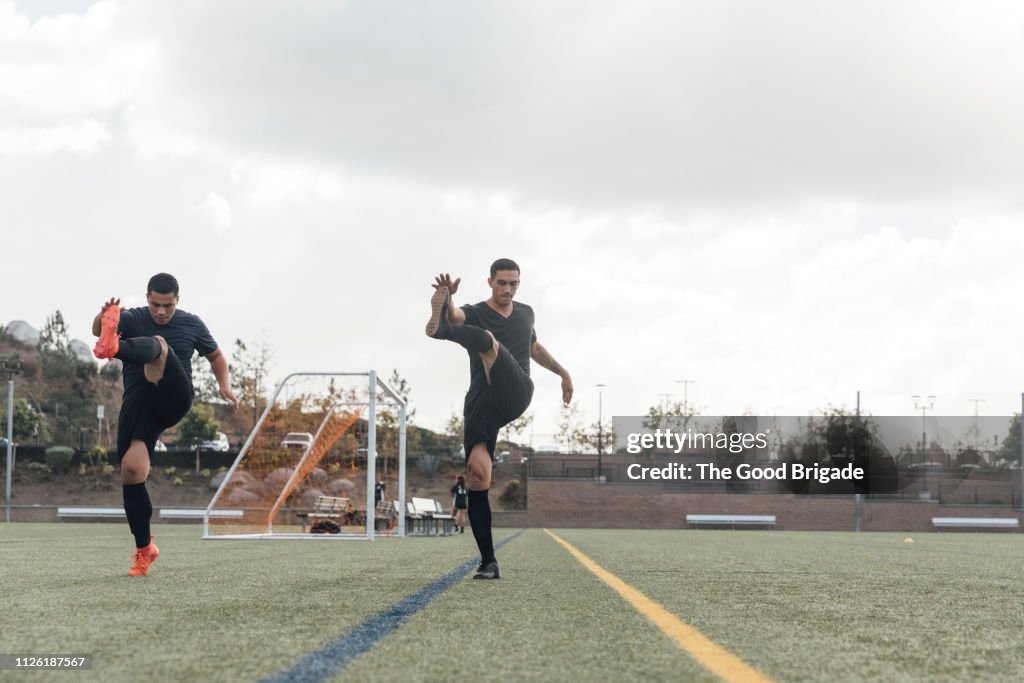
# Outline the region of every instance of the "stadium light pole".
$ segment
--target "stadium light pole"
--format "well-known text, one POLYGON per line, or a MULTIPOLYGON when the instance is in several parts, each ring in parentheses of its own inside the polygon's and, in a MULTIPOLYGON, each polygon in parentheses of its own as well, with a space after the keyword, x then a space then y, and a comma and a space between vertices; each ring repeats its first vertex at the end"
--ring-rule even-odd
POLYGON ((927 453, 926 426, 926 411, 933 409, 934 403, 935 395, 929 395, 923 398, 917 394, 911 397, 914 400, 915 410, 921 410, 922 414, 922 467, 924 471, 923 480, 923 486, 924 492, 930 496, 927 483, 928 461, 924 460, 927 453))
POLYGON ((602 473, 603 441, 602 407, 602 393, 605 385, 600 383, 595 386, 598 390, 599 400, 598 439, 598 465, 597 480, 599 484, 602 480, 602 473))

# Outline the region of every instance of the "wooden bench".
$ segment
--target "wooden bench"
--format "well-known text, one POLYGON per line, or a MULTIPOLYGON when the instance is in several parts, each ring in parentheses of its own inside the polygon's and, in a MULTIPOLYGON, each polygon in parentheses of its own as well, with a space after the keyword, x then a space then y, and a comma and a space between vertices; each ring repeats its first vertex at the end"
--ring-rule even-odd
POLYGON ((343 497, 323 496, 319 496, 312 511, 297 513, 297 516, 303 520, 302 525, 302 533, 306 533, 306 524, 309 519, 339 519, 345 515, 348 507, 349 499, 343 497))
MULTIPOLYGON (((206 508, 190 508, 178 509, 162 508, 159 512, 159 518, 162 520, 192 520, 199 521, 203 520, 206 512, 206 508)), ((215 509, 210 512, 211 518, 240 518, 244 516, 244 511, 236 509, 215 509)))
POLYGON ((973 517, 933 517, 931 521, 936 528, 964 528, 987 529, 1015 529, 1019 528, 1019 520, 1015 518, 973 517))
POLYGON ((58 507, 57 512, 58 518, 62 521, 67 518, 80 519, 126 519, 124 508, 96 507, 58 507))
POLYGON ((738 525, 763 526, 774 526, 776 522, 776 515, 751 515, 729 514, 686 514, 686 520, 687 524, 695 526, 706 525, 727 525, 734 528, 738 525))

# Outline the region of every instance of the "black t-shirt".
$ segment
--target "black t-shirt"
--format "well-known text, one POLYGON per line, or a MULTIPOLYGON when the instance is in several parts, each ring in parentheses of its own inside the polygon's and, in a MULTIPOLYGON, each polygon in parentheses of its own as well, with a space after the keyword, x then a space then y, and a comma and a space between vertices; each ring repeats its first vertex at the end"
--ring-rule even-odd
MULTIPOLYGON (((537 339, 534 327, 535 316, 532 308, 524 303, 512 302, 512 313, 506 318, 492 308, 485 301, 472 305, 466 304, 460 308, 466 316, 466 324, 482 328, 491 332, 499 343, 508 349, 527 375, 530 373, 531 346, 537 339)), ((483 365, 479 354, 470 352, 471 366, 471 375, 475 376, 478 372, 483 374, 483 365)))
POLYGON ((460 484, 456 484, 451 488, 451 492, 454 497, 454 506, 459 508, 467 506, 467 490, 465 486, 460 484))
MULTIPOLYGON (((118 330, 123 338, 150 336, 158 335, 164 338, 181 363, 190 381, 192 377, 192 359, 194 351, 198 351, 199 355, 207 356, 219 347, 205 324, 198 316, 179 309, 166 325, 158 325, 152 318, 147 307, 139 307, 125 310, 121 312, 118 330)), ((143 366, 126 362, 123 366, 123 382, 126 391, 145 382, 143 366)))

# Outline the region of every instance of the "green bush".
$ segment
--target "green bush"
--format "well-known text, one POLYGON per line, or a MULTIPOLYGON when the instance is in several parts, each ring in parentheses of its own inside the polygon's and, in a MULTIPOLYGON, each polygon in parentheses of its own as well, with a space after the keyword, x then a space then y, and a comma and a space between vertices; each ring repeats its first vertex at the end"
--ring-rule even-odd
POLYGON ((44 463, 34 462, 30 462, 27 466, 28 470, 31 472, 40 474, 44 480, 48 480, 53 471, 50 466, 44 463))
POLYGON ((63 474, 69 466, 73 456, 74 452, 73 448, 62 446, 46 448, 45 457, 46 464, 50 466, 55 473, 63 474))
POLYGON ((440 464, 440 459, 437 455, 425 454, 420 456, 416 459, 417 467, 423 475, 429 477, 436 473, 440 464))
POLYGON ((107 457, 107 451, 104 447, 97 445, 92 448, 86 453, 86 457, 92 467, 98 466, 100 462, 105 461, 107 457))
POLYGON ((499 497, 499 500, 508 507, 515 509, 524 509, 526 506, 526 493, 519 480, 510 480, 506 485, 505 489, 499 497))

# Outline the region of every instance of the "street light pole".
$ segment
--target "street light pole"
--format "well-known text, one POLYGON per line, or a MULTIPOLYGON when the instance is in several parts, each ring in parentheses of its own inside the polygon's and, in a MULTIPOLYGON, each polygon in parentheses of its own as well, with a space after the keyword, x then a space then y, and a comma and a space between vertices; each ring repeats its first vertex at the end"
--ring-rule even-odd
POLYGON ((926 416, 926 411, 933 409, 935 396, 929 395, 923 399, 918 394, 911 397, 914 400, 915 410, 921 410, 922 414, 922 466, 924 471, 923 480, 923 485, 924 493, 930 495, 928 488, 927 480, 928 466, 929 462, 925 459, 927 455, 926 416), (927 400, 927 405, 924 404, 927 400))
POLYGON ((599 399, 598 441, 598 465, 597 480, 599 484, 602 480, 603 436, 603 428, 602 395, 604 384, 597 384, 596 387, 598 389, 599 399))
POLYGON ((10 524, 12 471, 13 467, 13 415, 14 393, 14 383, 13 376, 21 372, 21 361, 16 355, 9 358, 0 359, 0 374, 8 379, 7 426, 6 470, 5 483, 5 521, 10 524))
POLYGON ((684 391, 684 396, 683 409, 684 417, 689 417, 688 406, 688 394, 687 389, 689 384, 695 384, 696 380, 684 379, 682 380, 677 380, 676 382, 683 385, 684 391))

